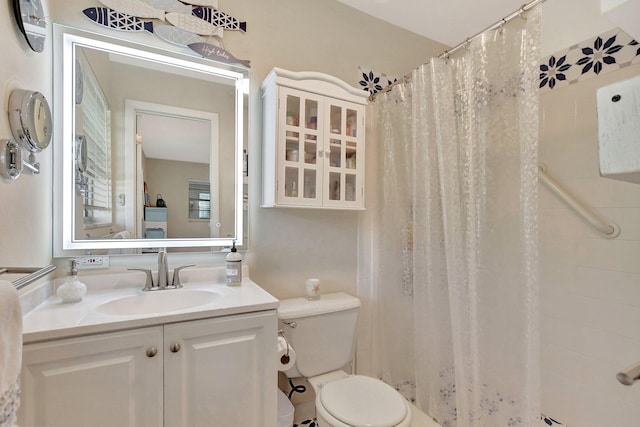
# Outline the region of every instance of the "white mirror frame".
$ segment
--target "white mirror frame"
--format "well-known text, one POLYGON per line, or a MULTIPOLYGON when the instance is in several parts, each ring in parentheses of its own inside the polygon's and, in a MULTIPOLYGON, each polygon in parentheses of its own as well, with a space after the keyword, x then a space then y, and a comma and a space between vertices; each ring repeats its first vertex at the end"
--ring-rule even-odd
POLYGON ((60 257, 77 255, 78 251, 122 249, 129 249, 182 247, 186 248, 231 246, 233 242, 243 242, 243 167, 244 98, 248 82, 248 74, 243 68, 217 63, 189 55, 152 48, 130 42, 60 25, 53 24, 54 44, 54 130, 53 135, 54 145, 54 177, 53 181, 54 193, 53 242, 54 257, 60 257), (73 154, 75 122, 73 111, 75 101, 73 97, 74 89, 73 73, 63 71, 75 69, 75 46, 77 46, 116 52, 120 54, 168 65, 182 70, 186 73, 200 73, 231 81, 235 86, 235 213, 235 236, 228 238, 150 239, 106 239, 80 240, 74 238, 74 196, 75 188, 73 172, 75 167, 73 154))

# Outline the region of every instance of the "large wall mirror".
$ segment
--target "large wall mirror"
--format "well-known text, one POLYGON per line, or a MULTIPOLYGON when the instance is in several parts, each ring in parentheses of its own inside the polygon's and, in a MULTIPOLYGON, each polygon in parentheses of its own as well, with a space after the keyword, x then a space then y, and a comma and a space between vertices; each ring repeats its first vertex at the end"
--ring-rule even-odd
POLYGON ((243 164, 248 72, 243 68, 212 62, 192 55, 160 50, 55 24, 54 29, 54 190, 54 256, 69 256, 73 250, 107 250, 111 253, 150 253, 161 247, 189 250, 243 244, 243 201, 246 190, 243 164))

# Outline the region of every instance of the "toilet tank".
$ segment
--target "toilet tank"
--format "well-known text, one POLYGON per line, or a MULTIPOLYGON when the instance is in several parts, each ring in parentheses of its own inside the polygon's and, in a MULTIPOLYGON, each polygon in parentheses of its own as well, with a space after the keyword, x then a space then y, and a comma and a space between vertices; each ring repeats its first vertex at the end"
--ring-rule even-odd
POLYGON ((323 294, 319 300, 310 301, 305 298, 280 299, 280 305, 278 309, 279 326, 284 332, 286 338, 296 353, 296 361, 294 367, 284 373, 289 377, 310 377, 340 369, 350 363, 354 354, 357 317, 360 304, 359 299, 342 292, 327 294, 323 294))

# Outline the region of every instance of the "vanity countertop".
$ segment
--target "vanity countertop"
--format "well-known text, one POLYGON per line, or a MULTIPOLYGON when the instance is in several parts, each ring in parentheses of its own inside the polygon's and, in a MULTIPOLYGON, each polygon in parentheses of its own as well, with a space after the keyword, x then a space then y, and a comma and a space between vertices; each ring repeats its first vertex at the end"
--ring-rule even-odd
POLYGON ((56 296, 49 297, 24 315, 23 320, 23 340, 25 344, 47 340, 56 339, 192 320, 277 309, 280 302, 248 278, 244 277, 240 286, 230 287, 225 284, 219 269, 194 269, 181 272, 183 289, 158 290, 150 293, 177 293, 194 290, 204 290, 216 293, 217 297, 211 302, 190 308, 164 311, 160 313, 146 314, 129 313, 125 314, 109 314, 100 309, 102 305, 114 300, 143 294, 144 274, 131 272, 79 277, 87 285, 88 291, 81 302, 73 303, 64 303, 56 296))

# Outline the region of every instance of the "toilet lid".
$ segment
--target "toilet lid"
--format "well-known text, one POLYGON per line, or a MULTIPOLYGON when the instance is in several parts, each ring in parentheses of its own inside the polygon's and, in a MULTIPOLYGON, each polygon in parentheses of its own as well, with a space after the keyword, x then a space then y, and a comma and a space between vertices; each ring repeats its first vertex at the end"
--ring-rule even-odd
POLYGON ((352 426, 387 427, 394 426, 405 420, 407 414, 407 406, 402 396, 390 386, 379 380, 364 376, 354 375, 343 379, 327 383, 321 388, 319 397, 323 406, 332 416, 345 423, 352 426))

